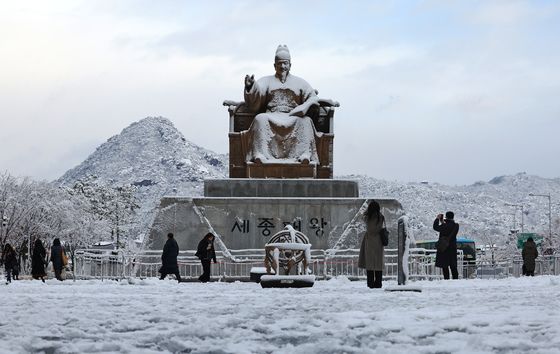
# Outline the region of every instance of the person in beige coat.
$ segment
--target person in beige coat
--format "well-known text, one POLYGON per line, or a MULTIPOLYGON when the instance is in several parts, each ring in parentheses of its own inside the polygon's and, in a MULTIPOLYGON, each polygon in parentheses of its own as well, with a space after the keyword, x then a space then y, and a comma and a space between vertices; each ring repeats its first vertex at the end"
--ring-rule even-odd
POLYGON ((364 216, 364 220, 366 224, 366 231, 363 237, 360 249, 358 264, 359 267, 366 269, 367 279, 367 286, 370 288, 382 288, 382 274, 384 267, 384 249, 381 238, 380 232, 383 227, 384 221, 384 217, 381 213, 379 203, 374 200, 371 200, 364 216))

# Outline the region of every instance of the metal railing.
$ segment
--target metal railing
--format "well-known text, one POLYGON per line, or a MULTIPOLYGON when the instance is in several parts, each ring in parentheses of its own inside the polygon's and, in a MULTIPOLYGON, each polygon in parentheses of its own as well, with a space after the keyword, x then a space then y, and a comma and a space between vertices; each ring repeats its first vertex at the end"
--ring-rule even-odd
MULTIPOLYGON (((122 251, 92 250, 78 250, 75 255, 74 274, 76 278, 81 279, 96 278, 103 279, 135 277, 143 278, 158 277, 161 264, 161 251, 146 251, 135 254, 128 254, 122 251)), ((351 279, 366 279, 365 270, 358 267, 359 249, 346 249, 344 250, 312 250, 309 267, 312 273, 319 279, 328 279, 338 276, 345 276, 351 279)), ((245 281, 249 280, 251 268, 264 266, 264 249, 247 249, 245 250, 230 250, 233 258, 225 258, 220 251, 216 252, 218 263, 212 266, 212 277, 226 281, 240 280, 245 281)), ((412 249, 409 256, 409 279, 430 279, 442 277, 440 269, 435 267, 435 254, 432 250, 412 249)), ((178 258, 178 265, 181 276, 187 279, 196 279, 202 272, 201 262, 194 255, 195 251, 180 251, 178 258)), ((384 277, 388 279, 397 279, 397 249, 386 249, 384 277)), ((462 265, 462 250, 457 254, 462 265)), ((459 271, 463 273, 462 266, 459 271)))
MULTIPOLYGON (((134 254, 119 251, 86 249, 75 251, 73 276, 77 279, 111 279, 160 277, 159 270, 161 266, 161 251, 145 251, 134 254)), ((308 266, 317 279, 328 279, 338 276, 345 276, 352 280, 366 278, 365 270, 358 267, 359 249, 331 250, 311 250, 311 262, 308 266)), ((231 258, 224 257, 221 252, 216 252, 218 263, 212 266, 212 278, 224 281, 249 281, 252 267, 264 267, 264 249, 247 249, 245 250, 230 250, 231 258)), ((463 262, 462 250, 458 250, 458 268, 459 278, 500 278, 521 276, 523 262, 520 256, 503 261, 478 260, 474 262, 463 262)), ((441 270, 435 266, 435 250, 414 248, 409 251, 408 266, 408 278, 412 280, 443 278, 441 270)), ((195 251, 181 251, 178 257, 179 270, 182 277, 194 280, 203 272, 199 259, 194 255, 195 251)), ((535 275, 560 275, 560 254, 549 256, 539 256, 536 260, 535 275)), ((397 249, 385 249, 385 260, 384 279, 397 279, 397 249)))

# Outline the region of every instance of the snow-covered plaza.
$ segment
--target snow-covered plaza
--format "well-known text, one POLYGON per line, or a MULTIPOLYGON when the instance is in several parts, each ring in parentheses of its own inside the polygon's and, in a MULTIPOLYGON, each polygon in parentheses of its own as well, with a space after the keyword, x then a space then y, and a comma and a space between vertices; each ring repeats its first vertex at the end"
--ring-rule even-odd
MULTIPOLYGON (((413 284, 422 288, 422 292, 392 292, 366 289, 365 282, 352 282, 344 278, 316 282, 313 288, 297 289, 263 289, 256 283, 177 283, 171 280, 135 279, 120 281, 39 281, 21 280, 0 287, 2 308, 0 320, 0 353, 38 352, 58 353, 116 352, 137 353, 183 352, 188 353, 492 353, 560 353, 560 277, 541 276, 532 278, 511 278, 495 280, 420 281, 413 284)), ((384 286, 396 286, 395 282, 385 282, 384 286)))

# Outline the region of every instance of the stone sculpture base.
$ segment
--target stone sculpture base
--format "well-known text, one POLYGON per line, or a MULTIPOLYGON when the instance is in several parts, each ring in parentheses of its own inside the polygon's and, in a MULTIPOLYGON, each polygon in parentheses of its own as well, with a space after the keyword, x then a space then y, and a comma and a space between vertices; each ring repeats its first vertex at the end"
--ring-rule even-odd
POLYGON ((312 179, 213 179, 204 181, 204 196, 222 198, 228 197, 243 198, 268 198, 272 197, 277 198, 358 198, 359 194, 358 183, 355 181, 344 180, 312 179))
POLYGON ((287 164, 289 163, 269 163, 263 164, 247 163, 247 178, 317 178, 317 166, 313 164, 309 164, 305 165, 300 163, 287 164))
POLYGON ((315 276, 313 275, 298 276, 284 275, 263 275, 260 279, 260 283, 263 288, 296 288, 313 287, 315 280, 315 276))
MULTIPOLYGON (((370 200, 357 197, 357 187, 354 182, 333 180, 243 180, 231 179, 207 181, 205 188, 207 196, 199 198, 175 197, 164 197, 161 202, 150 233, 150 248, 161 250, 166 240, 167 233, 173 232, 181 250, 195 250, 200 240, 208 231, 217 235, 216 246, 218 250, 238 249, 263 249, 269 238, 288 224, 307 235, 314 249, 347 248, 359 248, 362 234, 365 230, 362 214, 370 200), (237 197, 246 193, 249 197, 237 197), (294 195, 302 195, 297 199, 294 195)), ((393 199, 377 199, 386 218, 387 226, 391 234, 389 248, 396 248, 397 221, 404 213, 399 202, 393 199)))

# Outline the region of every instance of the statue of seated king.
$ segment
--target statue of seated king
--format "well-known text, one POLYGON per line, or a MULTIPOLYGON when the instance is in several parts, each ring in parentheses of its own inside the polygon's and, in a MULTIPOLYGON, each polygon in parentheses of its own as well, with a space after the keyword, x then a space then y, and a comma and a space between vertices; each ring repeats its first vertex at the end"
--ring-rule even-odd
POLYGON ((254 75, 245 75, 244 102, 225 101, 224 105, 229 106, 230 116, 230 178, 332 178, 332 121, 335 107, 339 104, 331 100, 318 98, 316 91, 303 79, 291 74, 291 55, 286 45, 279 45, 276 51, 274 64, 275 74, 255 80, 254 75))

